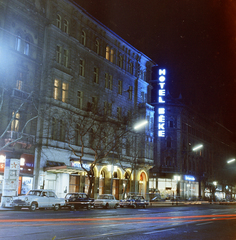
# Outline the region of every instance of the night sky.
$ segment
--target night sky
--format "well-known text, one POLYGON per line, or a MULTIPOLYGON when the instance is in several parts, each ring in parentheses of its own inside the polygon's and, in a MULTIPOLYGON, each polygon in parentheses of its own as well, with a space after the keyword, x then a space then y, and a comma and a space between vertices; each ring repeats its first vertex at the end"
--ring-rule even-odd
POLYGON ((236 133, 236 98, 235 94, 236 76, 236 63, 235 59, 236 39, 236 0, 76 0, 77 3, 93 16, 136 48, 145 54, 158 64, 161 68, 166 68, 168 72, 168 87, 169 91, 173 97, 177 97, 181 94, 186 104, 195 109, 197 109, 205 116, 209 116, 220 122, 236 133))

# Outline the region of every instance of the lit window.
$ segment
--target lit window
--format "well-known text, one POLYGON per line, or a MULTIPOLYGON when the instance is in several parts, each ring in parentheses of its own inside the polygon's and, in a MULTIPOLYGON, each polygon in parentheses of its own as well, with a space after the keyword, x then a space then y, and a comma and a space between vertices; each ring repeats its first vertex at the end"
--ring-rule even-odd
POLYGON ((114 63, 114 49, 111 49, 110 52, 110 62, 114 63))
POLYGON ((56 59, 57 63, 61 63, 61 54, 62 50, 61 46, 59 46, 57 45, 56 55, 56 59))
POLYGON ((96 53, 99 54, 100 52, 100 45, 99 40, 96 40, 95 43, 96 49, 96 53))
POLYGON ((68 32, 69 22, 66 20, 64 20, 64 30, 63 28, 64 32, 68 34, 68 32))
POLYGON ((15 49, 16 51, 20 51, 21 49, 21 38, 22 40, 21 35, 22 34, 18 33, 16 39, 15 49))
POLYGON ((57 15, 57 26, 60 30, 61 28, 61 17, 58 13, 57 15))
POLYGON ((65 49, 64 52, 64 66, 67 67, 68 67, 69 51, 65 49))
POLYGON ((53 96, 55 100, 59 100, 60 92, 60 81, 56 79, 54 81, 54 96, 53 96))
POLYGON ((120 79, 118 82, 118 94, 122 95, 122 81, 120 79))
POLYGON ((25 158, 20 158, 20 166, 24 166, 25 164, 25 158))
POLYGON ((20 117, 20 113, 17 112, 15 115, 15 112, 12 112, 12 118, 11 127, 11 131, 15 131, 18 132, 19 130, 20 117))
POLYGON ((84 67, 85 63, 83 59, 80 59, 80 66, 79 71, 79 75, 84 77, 85 73, 84 71, 84 67))
POLYGON ((83 92, 79 91, 77 93, 77 105, 79 109, 82 109, 83 99, 83 92))
POLYGON ((110 58, 110 47, 108 46, 106 46, 106 59, 109 60, 110 58))
POLYGON ((29 56, 30 45, 30 41, 29 37, 26 37, 25 41, 24 52, 25 55, 29 56))
POLYGON ((86 35, 85 31, 82 30, 82 43, 85 47, 86 43, 86 35))
POLYGON ((62 102, 67 102, 68 96, 68 83, 62 83, 62 102))
POLYGON ((94 67, 94 83, 99 83, 99 79, 98 68, 96 67, 94 67))

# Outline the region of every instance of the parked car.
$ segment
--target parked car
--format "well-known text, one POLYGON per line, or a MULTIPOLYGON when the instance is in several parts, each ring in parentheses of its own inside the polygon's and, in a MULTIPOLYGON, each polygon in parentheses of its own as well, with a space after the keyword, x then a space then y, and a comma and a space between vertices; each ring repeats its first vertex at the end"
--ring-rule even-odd
POLYGON ((19 210, 22 208, 28 208, 32 211, 34 211, 38 208, 52 208, 56 211, 60 209, 60 207, 65 206, 65 199, 63 198, 58 198, 54 192, 50 190, 30 190, 27 194, 23 196, 13 197, 13 201, 12 205, 15 209, 19 210))
POLYGON ((141 207, 146 208, 149 204, 150 203, 146 200, 145 199, 142 195, 128 195, 127 199, 119 201, 121 202, 119 203, 121 208, 126 207, 130 207, 134 208, 141 207))
POLYGON ((99 207, 108 208, 114 208, 112 207, 117 208, 119 205, 119 201, 117 200, 116 199, 113 195, 109 194, 101 194, 103 195, 99 195, 97 199, 94 202, 94 206, 95 208, 99 207))
POLYGON ((72 210, 74 210, 80 208, 84 208, 91 209, 91 207, 94 207, 94 200, 93 198, 89 198, 87 194, 83 193, 67 193, 65 197, 65 202, 67 207, 68 207, 72 210))

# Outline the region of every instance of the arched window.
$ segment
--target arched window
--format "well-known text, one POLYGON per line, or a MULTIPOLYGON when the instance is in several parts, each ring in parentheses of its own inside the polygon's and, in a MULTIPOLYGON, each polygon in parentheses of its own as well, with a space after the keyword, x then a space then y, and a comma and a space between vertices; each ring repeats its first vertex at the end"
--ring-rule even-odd
POLYGON ((29 56, 30 45, 30 41, 29 37, 26 37, 25 39, 24 52, 25 55, 29 56))
POLYGON ((106 59, 109 60, 110 58, 110 47, 108 46, 106 46, 106 59))
POLYGON ((96 40, 95 43, 96 49, 96 53, 99 54, 100 52, 100 45, 99 40, 96 40))
POLYGON ((85 47, 86 43, 86 34, 84 30, 82 30, 82 43, 85 47))
POLYGON ((16 41, 15 48, 16 51, 20 51, 21 49, 21 40, 22 38, 20 33, 17 33, 16 41))
POLYGON ((57 15, 57 26, 60 30, 61 28, 61 17, 58 13, 57 15))
POLYGON ((65 33, 67 33, 68 35, 69 24, 68 20, 64 20, 64 29, 63 29, 65 33))

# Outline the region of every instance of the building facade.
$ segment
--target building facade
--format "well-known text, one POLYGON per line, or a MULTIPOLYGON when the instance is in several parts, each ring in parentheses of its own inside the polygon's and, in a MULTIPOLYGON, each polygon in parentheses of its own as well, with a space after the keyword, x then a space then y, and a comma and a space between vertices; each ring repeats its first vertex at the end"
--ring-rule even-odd
POLYGON ((87 192, 90 182, 87 169, 95 162, 93 174, 92 196, 96 198, 98 194, 112 192, 119 200, 125 192, 136 192, 144 194, 148 192, 149 169, 153 166, 154 118, 154 107, 150 105, 150 81, 154 62, 118 36, 76 5, 70 1, 59 0, 45 1, 34 0, 10 1, 1 1, 0 8, 1 73, 1 92, 1 123, 1 162, 2 170, 1 181, 3 181, 3 171, 6 159, 21 159, 21 168, 20 175, 30 178, 22 178, 18 194, 25 194, 25 189, 34 188, 53 189, 60 197, 64 197, 66 192, 87 192), (104 127, 104 122, 108 123, 107 132, 112 133, 111 126, 117 129, 114 141, 119 141, 119 152, 117 144, 99 160, 95 158, 94 143, 96 139, 95 131, 104 127), (134 131, 132 127, 137 121, 147 119, 149 124, 139 131, 134 131), (81 130, 82 120, 87 119, 85 127, 89 130, 81 139, 81 130), (105 115, 107 121, 102 121, 105 115), (95 125, 88 127, 91 122, 95 125), (81 152, 83 157, 80 162, 81 152))

